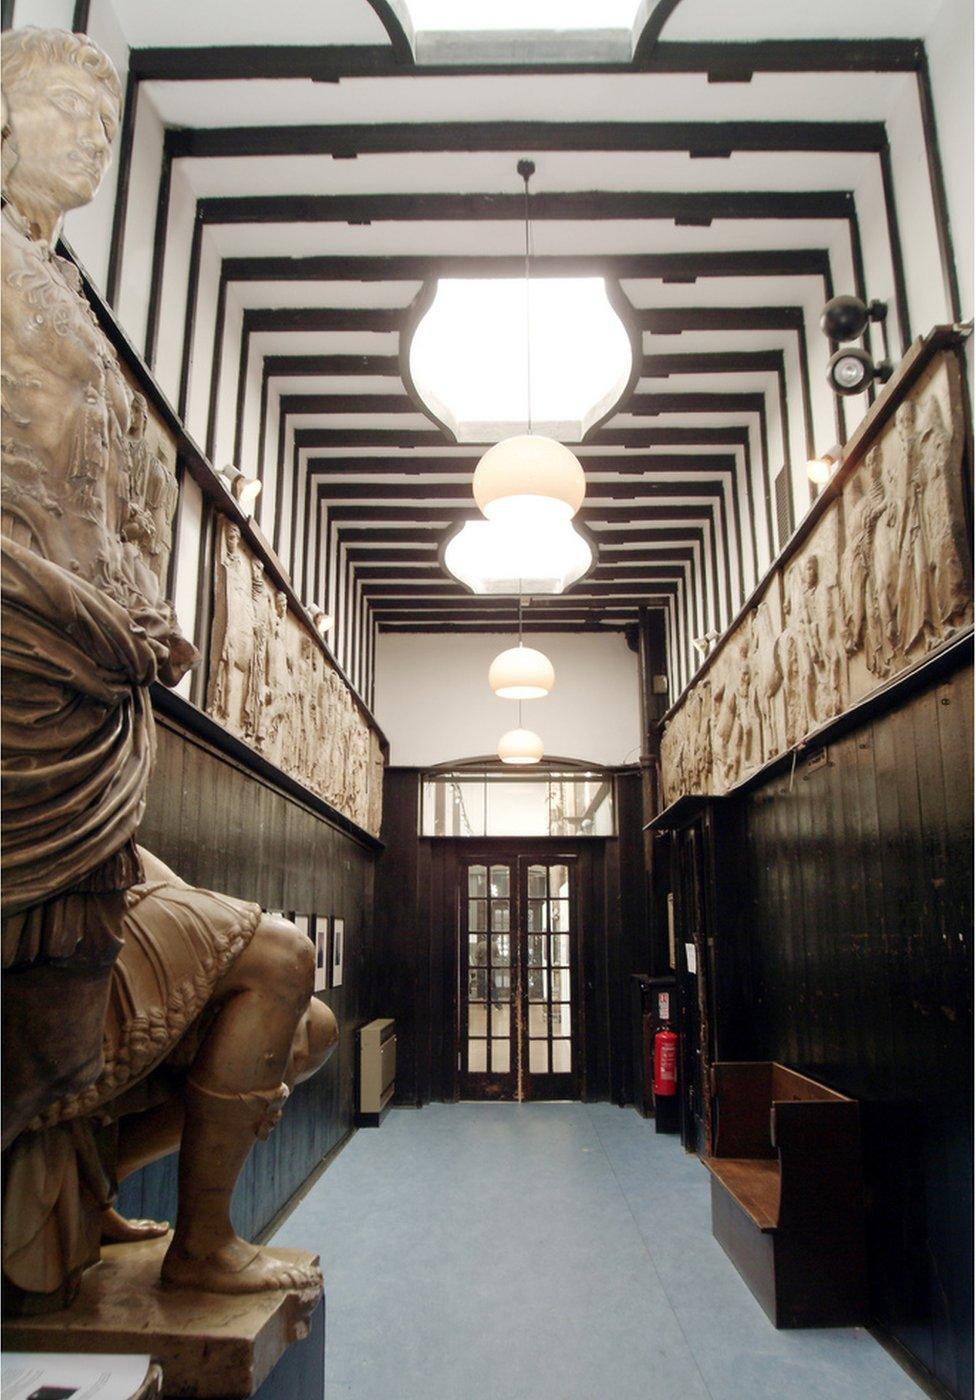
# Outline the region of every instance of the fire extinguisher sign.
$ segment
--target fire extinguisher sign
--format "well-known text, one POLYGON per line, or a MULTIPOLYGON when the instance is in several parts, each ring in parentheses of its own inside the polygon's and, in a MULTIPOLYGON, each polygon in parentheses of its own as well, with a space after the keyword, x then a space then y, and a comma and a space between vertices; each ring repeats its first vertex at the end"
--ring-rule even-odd
POLYGON ((662 1021, 666 1021, 670 1020, 670 993, 667 991, 659 991, 657 994, 658 1012, 658 1019, 662 1021))

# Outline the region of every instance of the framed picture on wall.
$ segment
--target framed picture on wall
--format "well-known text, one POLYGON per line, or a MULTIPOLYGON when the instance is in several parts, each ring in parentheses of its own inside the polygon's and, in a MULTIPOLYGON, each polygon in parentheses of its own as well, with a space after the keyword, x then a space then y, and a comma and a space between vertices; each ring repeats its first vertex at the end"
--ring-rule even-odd
POLYGON ((298 930, 311 938, 315 936, 311 931, 311 916, 295 913, 291 915, 291 920, 298 929, 298 930))
POLYGON ((314 937, 316 957, 315 965, 314 991, 320 991, 328 989, 329 953, 329 919, 324 916, 315 916, 315 933, 314 937))
POLYGON ((341 987, 343 980, 344 942, 344 920, 333 916, 332 923, 331 972, 330 986, 334 988, 341 987))

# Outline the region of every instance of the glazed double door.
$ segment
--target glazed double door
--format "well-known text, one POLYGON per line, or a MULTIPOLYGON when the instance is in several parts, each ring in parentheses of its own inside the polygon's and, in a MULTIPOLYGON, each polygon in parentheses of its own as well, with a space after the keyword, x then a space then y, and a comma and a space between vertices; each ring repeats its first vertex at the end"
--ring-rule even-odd
POLYGON ((577 874, 573 858, 514 857, 463 860, 459 869, 459 1087, 462 1098, 527 1100, 576 1098, 578 1002, 576 982, 579 944, 577 874))

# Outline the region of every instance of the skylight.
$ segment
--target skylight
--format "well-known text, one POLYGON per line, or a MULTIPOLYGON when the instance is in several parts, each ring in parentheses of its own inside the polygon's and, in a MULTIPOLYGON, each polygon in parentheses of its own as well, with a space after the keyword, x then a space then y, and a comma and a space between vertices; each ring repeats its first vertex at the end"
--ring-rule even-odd
POLYGON ((580 442, 586 431, 615 405, 629 382, 633 358, 629 335, 609 300, 603 278, 544 279, 530 281, 528 319, 526 308, 527 288, 524 279, 440 279, 432 305, 415 328, 409 352, 410 376, 421 399, 461 442, 493 442, 527 429, 529 392, 533 431, 567 442, 580 442), (527 359, 527 319, 531 329, 531 376, 527 359))
POLYGON ((649 13, 650 0, 389 0, 420 63, 480 61, 495 63, 518 62, 531 57, 533 62, 560 62, 575 59, 593 62, 629 62, 633 55, 634 45, 649 13))

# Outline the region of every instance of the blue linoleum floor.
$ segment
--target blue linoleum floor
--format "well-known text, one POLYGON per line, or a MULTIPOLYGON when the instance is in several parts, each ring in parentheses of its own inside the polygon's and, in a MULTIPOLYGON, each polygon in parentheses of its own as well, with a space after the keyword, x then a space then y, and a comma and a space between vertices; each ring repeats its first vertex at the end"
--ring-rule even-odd
POLYGON ((327 1290, 326 1396, 366 1400, 764 1400, 918 1400, 921 1392, 877 1343, 861 1329, 776 1332, 710 1233, 708 1176, 700 1163, 629 1108, 562 1103, 441 1105, 391 1112, 380 1129, 359 1131, 278 1231, 274 1242, 320 1251, 327 1290))

